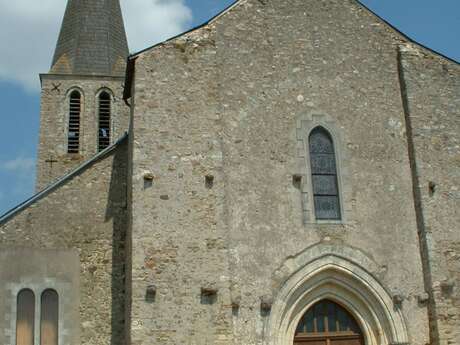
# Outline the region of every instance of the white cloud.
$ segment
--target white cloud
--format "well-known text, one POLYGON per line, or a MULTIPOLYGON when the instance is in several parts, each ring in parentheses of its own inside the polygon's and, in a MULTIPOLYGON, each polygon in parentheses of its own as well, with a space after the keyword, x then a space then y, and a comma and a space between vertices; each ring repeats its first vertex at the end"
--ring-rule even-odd
POLYGON ((183 32, 192 19, 192 11, 185 5, 183 0, 122 0, 121 2, 130 49, 133 52, 143 49, 183 32))
MULTIPOLYGON (((15 82, 20 84, 30 91, 37 91, 39 87, 38 73, 46 73, 49 69, 65 8, 66 0, 0 0, 0 41, 2 45, 2 52, 0 56, 0 79, 15 82)), ((185 5, 183 0, 121 0, 130 47, 130 51, 137 51, 179 33, 184 30, 192 17, 191 10, 185 5)))
POLYGON ((5 171, 19 173, 28 175, 29 174, 31 170, 35 168, 35 160, 32 158, 19 157, 12 160, 4 162, 0 165, 0 168, 5 171))
POLYGON ((0 213, 31 196, 34 190, 35 174, 35 160, 32 158, 23 156, 19 156, 16 158, 8 161, 0 162, 0 188, 2 189, 0 192, 0 213))

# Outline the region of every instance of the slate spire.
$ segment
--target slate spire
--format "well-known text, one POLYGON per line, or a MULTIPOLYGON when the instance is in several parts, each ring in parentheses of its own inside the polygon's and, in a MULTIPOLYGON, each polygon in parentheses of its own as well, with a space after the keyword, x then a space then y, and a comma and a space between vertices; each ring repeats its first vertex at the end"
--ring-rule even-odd
POLYGON ((119 0, 68 0, 66 9, 57 44, 50 73, 58 73, 84 75, 122 76, 125 70, 128 48, 126 36, 119 0))

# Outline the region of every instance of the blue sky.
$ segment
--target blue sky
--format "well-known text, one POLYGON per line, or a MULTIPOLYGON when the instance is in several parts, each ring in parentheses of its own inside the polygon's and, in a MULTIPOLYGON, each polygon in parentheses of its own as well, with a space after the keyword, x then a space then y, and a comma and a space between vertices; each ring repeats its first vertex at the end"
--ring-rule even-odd
MULTIPOLYGON (((32 195, 34 191, 36 150, 38 141, 39 109, 40 103, 38 73, 47 72, 57 37, 65 5, 65 0, 43 0, 39 1, 23 0, 0 0, 0 39, 3 46, 0 63, 0 215, 32 195)), ((361 0, 364 4, 413 39, 455 60, 460 62, 460 0, 361 0)), ((200 24, 232 3, 232 0, 132 0, 121 0, 124 13, 131 51, 137 51, 200 24)))

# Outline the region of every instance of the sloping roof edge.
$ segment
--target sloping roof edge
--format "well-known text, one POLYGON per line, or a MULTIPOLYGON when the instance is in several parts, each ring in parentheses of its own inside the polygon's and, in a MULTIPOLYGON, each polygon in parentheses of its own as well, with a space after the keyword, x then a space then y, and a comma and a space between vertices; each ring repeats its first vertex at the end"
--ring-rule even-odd
MULTIPOLYGON (((128 60, 126 72, 126 85, 130 86, 128 90, 125 85, 123 97, 126 100, 131 97, 131 90, 132 80, 135 68, 135 61, 138 57, 140 55, 150 50, 163 45, 169 42, 187 34, 200 29, 210 24, 233 9, 233 8, 247 0, 236 0, 235 2, 207 21, 201 24, 175 36, 146 48, 137 52, 133 53, 128 56, 128 60)), ((382 22, 408 42, 416 45, 440 57, 457 65, 460 65, 460 62, 453 59, 433 49, 428 47, 405 34, 365 5, 359 0, 354 0, 358 5, 382 22)))
POLYGON ((201 24, 179 34, 165 40, 143 49, 137 52, 133 53, 128 56, 128 61, 135 58, 145 52, 155 48, 173 40, 192 32, 200 29, 212 23, 219 18, 227 13, 231 10, 238 5, 242 3, 247 0, 235 0, 232 4, 228 6, 220 12, 205 22, 201 24))
POLYGON ((131 92, 132 80, 135 69, 135 61, 138 57, 140 55, 145 52, 167 43, 180 37, 192 32, 200 29, 210 24, 219 18, 227 13, 232 9, 246 0, 237 0, 214 16, 205 22, 199 25, 177 35, 136 52, 129 55, 127 61, 126 73, 125 86, 123 94, 123 98, 125 101, 131 97, 131 92))
POLYGON ((399 35, 401 36, 410 43, 414 44, 426 50, 447 60, 456 64, 460 65, 460 61, 457 61, 433 49, 428 47, 412 38, 406 34, 401 31, 382 17, 368 7, 359 0, 354 0, 356 3, 385 24, 399 35))
POLYGON ((72 171, 67 174, 59 179, 55 182, 22 203, 8 211, 4 214, 0 216, 0 227, 20 212, 27 208, 36 202, 42 199, 65 183, 73 178, 89 167, 96 162, 100 160, 105 157, 112 152, 122 143, 129 137, 127 132, 114 143, 99 153, 89 160, 83 163, 72 171))
MULTIPOLYGON (((134 59, 143 53, 150 50, 162 45, 187 34, 202 28, 212 23, 219 18, 229 12, 233 8, 247 0, 235 0, 235 2, 227 7, 223 10, 211 18, 207 21, 199 25, 177 35, 143 49, 137 52, 133 53, 128 56, 128 60, 134 59)), ((379 15, 364 4, 359 0, 354 0, 357 4, 381 21, 409 42, 417 45, 431 52, 432 53, 452 62, 460 65, 460 61, 457 61, 433 49, 428 47, 405 34, 393 25, 379 15)))

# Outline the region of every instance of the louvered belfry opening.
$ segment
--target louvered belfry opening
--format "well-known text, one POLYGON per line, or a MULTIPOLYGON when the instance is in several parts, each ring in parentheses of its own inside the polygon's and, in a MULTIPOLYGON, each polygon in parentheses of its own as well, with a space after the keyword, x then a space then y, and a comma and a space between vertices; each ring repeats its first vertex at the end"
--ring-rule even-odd
POLYGON ((335 302, 328 300, 322 300, 310 308, 304 315, 300 321, 297 328, 294 340, 294 345, 363 345, 363 337, 362 332, 358 324, 351 314, 344 308, 335 302))
POLYGON ((68 139, 68 153, 79 153, 80 143, 80 126, 81 104, 81 94, 77 91, 73 91, 70 96, 69 107, 69 116, 68 139))
POLYGON ((309 139, 310 160, 311 166, 313 194, 315 210, 315 215, 317 220, 341 220, 341 214, 337 173, 336 160, 334 146, 332 138, 328 131, 322 127, 317 127, 311 133, 309 139))
POLYGON ((98 150, 101 151, 108 147, 111 141, 111 96, 106 92, 102 92, 99 97, 99 115, 98 146, 98 150))

